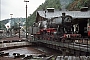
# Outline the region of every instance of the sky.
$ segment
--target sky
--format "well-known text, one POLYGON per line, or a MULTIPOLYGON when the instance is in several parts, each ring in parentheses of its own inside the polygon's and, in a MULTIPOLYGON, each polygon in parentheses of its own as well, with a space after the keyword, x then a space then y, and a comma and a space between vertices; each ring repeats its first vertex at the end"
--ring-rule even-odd
MULTIPOLYGON (((21 18, 19 17, 25 18, 26 16, 26 2, 23 1, 25 0, 0 0, 0 20, 8 19, 11 18, 11 15, 9 14, 13 14, 12 17, 13 18, 21 18)), ((44 0, 28 0, 29 2, 27 4, 27 16, 28 16, 34 12, 39 6, 40 5, 46 1, 44 0)))

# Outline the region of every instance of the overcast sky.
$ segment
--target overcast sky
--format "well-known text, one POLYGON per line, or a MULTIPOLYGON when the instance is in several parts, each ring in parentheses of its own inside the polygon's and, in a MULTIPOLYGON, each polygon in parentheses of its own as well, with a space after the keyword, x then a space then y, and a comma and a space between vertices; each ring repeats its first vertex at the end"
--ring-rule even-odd
MULTIPOLYGON (((26 16, 26 7, 25 9, 26 5, 26 2, 25 4, 24 0, 0 0, 0 2, 1 10, 0 8, 1 12, 0 14, 1 16, 0 20, 2 20, 6 19, 11 18, 10 14, 13 14, 13 16, 11 17, 15 18, 20 17, 25 18, 26 16)), ((28 14, 27 15, 29 16, 31 14, 38 8, 38 6, 45 2, 45 0, 27 0, 30 2, 27 3, 28 9, 27 7, 28 12, 27 10, 28 14)))

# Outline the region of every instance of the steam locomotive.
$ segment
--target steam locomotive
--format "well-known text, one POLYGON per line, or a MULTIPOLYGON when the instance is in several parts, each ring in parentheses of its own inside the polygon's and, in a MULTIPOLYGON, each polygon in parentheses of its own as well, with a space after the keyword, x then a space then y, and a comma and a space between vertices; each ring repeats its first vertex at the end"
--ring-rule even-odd
POLYGON ((44 21, 38 21, 40 22, 38 26, 40 29, 41 30, 37 33, 40 33, 36 35, 36 38, 40 39, 49 40, 59 41, 63 42, 61 41, 66 42, 67 41, 72 42, 72 40, 76 40, 82 38, 89 38, 90 36, 90 26, 88 25, 90 25, 89 21, 90 23, 90 18, 82 18, 84 17, 80 18, 82 17, 78 18, 71 18, 73 17, 69 15, 65 15, 65 13, 62 13, 62 16, 49 19, 48 19, 44 21))
POLYGON ((64 20, 63 21, 62 18, 61 17, 53 19, 53 22, 55 19, 55 21, 59 19, 61 19, 61 20, 58 20, 61 22, 56 23, 58 24, 51 22, 53 23, 48 22, 50 23, 47 22, 46 24, 41 24, 43 25, 39 26, 44 28, 40 28, 39 32, 36 34, 36 38, 46 40, 51 40, 63 42, 68 42, 66 41, 72 42, 73 38, 74 40, 77 39, 82 38, 86 38, 90 37, 90 26, 86 26, 88 22, 88 20, 85 20, 87 19, 78 22, 78 26, 76 23, 76 26, 74 22, 76 21, 73 22, 73 18, 70 16, 65 16, 64 20), (46 26, 48 27, 45 27, 46 26))

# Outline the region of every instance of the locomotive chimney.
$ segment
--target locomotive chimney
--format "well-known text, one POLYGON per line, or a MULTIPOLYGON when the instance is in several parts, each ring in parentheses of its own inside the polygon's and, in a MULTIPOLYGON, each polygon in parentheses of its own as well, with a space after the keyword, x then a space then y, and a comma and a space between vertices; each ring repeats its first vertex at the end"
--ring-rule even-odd
POLYGON ((47 8, 47 11, 50 12, 54 12, 55 9, 53 8, 47 8))
POLYGON ((88 11, 88 7, 81 7, 80 11, 85 12, 83 11, 88 11))

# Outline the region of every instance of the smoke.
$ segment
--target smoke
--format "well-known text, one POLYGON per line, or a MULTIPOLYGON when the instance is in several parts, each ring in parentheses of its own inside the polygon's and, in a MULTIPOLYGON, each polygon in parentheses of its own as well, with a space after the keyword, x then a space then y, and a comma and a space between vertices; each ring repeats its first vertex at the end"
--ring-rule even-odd
POLYGON ((11 20, 9 20, 9 22, 5 24, 6 29, 9 30, 7 29, 11 28, 11 20))

